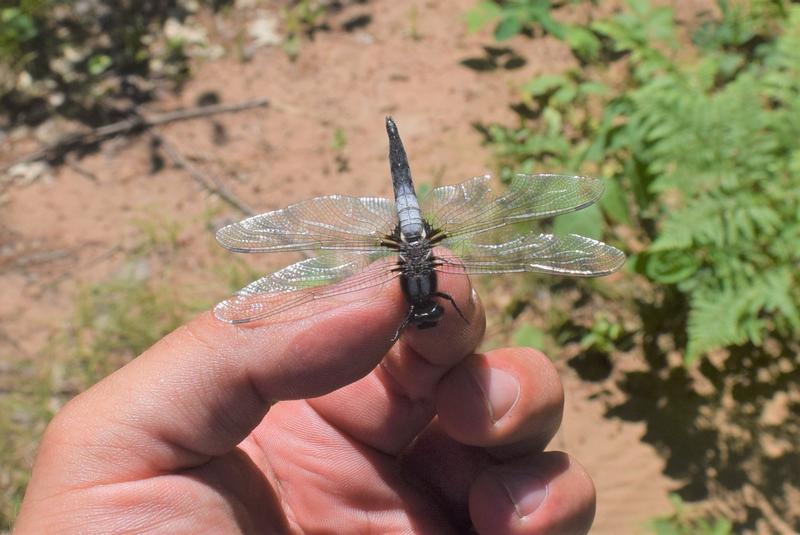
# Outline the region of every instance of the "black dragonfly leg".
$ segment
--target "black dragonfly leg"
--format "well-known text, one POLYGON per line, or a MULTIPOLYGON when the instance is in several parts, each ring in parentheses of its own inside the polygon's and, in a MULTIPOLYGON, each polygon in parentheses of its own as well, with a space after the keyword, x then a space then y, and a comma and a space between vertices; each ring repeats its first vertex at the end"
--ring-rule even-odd
POLYGON ((396 342, 399 338, 402 332, 407 326, 410 322, 415 312, 415 308, 412 304, 409 308, 408 312, 391 340, 392 343, 396 342))
POLYGON ((463 320, 469 325, 469 322, 460 309, 453 298, 453 297, 448 294, 441 292, 436 292, 432 295, 448 300, 463 320))

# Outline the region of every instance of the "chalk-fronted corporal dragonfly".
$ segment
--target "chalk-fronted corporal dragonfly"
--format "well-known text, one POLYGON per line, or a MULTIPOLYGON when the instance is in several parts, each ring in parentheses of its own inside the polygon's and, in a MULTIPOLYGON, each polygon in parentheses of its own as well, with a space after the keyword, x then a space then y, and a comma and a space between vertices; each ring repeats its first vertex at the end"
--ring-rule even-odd
POLYGON ((580 210, 599 200, 604 184, 595 178, 550 174, 516 175, 505 188, 496 189, 489 176, 475 177, 457 185, 436 187, 420 200, 416 196, 406 153, 394 120, 385 119, 389 142, 389 156, 395 199, 333 195, 314 198, 281 209, 248 218, 220 229, 215 236, 222 246, 233 252, 252 253, 287 251, 307 252, 313 255, 250 284, 214 308, 216 317, 228 323, 245 323, 277 315, 312 301, 376 286, 398 279, 410 308, 397 334, 408 324, 424 328, 435 326, 445 313, 439 300, 448 300, 462 314, 450 296, 437 288, 437 273, 496 274, 514 272, 539 272, 581 277, 605 276, 622 267, 625 259, 623 252, 602 242, 573 234, 560 235, 520 229, 520 223, 580 210), (380 267, 367 269, 370 264, 387 257, 380 267))

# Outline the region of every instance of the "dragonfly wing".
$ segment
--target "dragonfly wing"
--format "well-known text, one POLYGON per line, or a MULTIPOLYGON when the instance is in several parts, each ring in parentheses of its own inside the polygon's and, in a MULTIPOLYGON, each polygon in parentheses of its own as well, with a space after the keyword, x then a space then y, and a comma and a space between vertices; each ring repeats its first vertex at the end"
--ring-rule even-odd
POLYGON ((393 202, 388 199, 375 197, 364 197, 360 198, 338 195, 332 195, 307 200, 282 209, 254 216, 224 227, 217 232, 216 237, 220 244, 231 251, 249 253, 280 251, 329 250, 376 251, 381 248, 381 239, 397 227, 397 215, 393 202))
POLYGON ((573 234, 562 235, 542 234, 534 232, 526 235, 517 235, 509 229, 505 234, 506 240, 493 243, 463 240, 451 251, 436 256, 441 263, 436 271, 444 272, 482 274, 489 274, 515 272, 537 272, 584 277, 592 277, 606 275, 618 270, 625 262, 625 254, 618 249, 599 241, 573 234))
POLYGON ((548 174, 525 175, 521 174, 515 176, 507 187, 498 190, 492 183, 491 177, 487 175, 473 178, 457 185, 434 188, 422 202, 423 213, 433 228, 440 230, 450 237, 467 236, 504 226, 508 224, 554 216, 578 210, 592 204, 602 195, 603 182, 591 177, 548 174))
POLYGON ((399 276, 398 272, 393 272, 394 263, 388 259, 371 266, 377 255, 348 252, 307 259, 286 267, 272 274, 257 280, 240 290, 232 297, 218 304, 213 311, 217 318, 228 323, 244 323, 261 319, 278 314, 315 300, 356 291, 381 285, 399 276))

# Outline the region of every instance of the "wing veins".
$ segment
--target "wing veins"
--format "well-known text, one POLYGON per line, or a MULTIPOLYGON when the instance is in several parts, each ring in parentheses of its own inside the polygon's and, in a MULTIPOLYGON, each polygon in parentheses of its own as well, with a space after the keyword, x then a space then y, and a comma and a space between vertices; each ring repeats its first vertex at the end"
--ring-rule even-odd
POLYGON ((605 243, 581 236, 570 234, 562 236, 547 234, 530 233, 522 236, 517 236, 507 241, 485 244, 461 242, 462 251, 457 251, 436 256, 444 262, 437 269, 446 272, 466 272, 478 274, 531 271, 589 277, 604 275, 614 272, 623 265, 625 257, 621 251, 605 243))
POLYGON ((377 251, 381 246, 380 239, 395 223, 396 217, 391 200, 377 197, 354 197, 335 195, 315 198, 288 207, 252 217, 220 229, 217 234, 218 241, 227 249, 238 252, 298 251, 305 250, 344 250, 377 251))
POLYGON ((518 222, 549 217, 582 209, 596 201, 602 192, 603 186, 601 181, 589 177, 547 174, 533 175, 516 175, 506 190, 498 195, 493 190, 488 176, 476 177, 457 185, 435 188, 425 199, 425 212, 448 237, 467 236, 484 232, 518 222))
POLYGON ((236 324, 249 322, 273 316, 302 305, 320 299, 378 286, 394 280, 400 274, 390 271, 391 263, 387 262, 381 266, 376 266, 363 270, 362 264, 368 262, 369 258, 357 258, 330 268, 318 268, 317 272, 327 270, 333 279, 340 272, 351 276, 325 284, 303 287, 303 284, 315 281, 313 267, 303 272, 304 267, 320 259, 314 258, 299 262, 272 274, 255 281, 215 307, 215 315, 222 321, 236 324), (293 274, 293 270, 300 270, 300 275, 293 274))

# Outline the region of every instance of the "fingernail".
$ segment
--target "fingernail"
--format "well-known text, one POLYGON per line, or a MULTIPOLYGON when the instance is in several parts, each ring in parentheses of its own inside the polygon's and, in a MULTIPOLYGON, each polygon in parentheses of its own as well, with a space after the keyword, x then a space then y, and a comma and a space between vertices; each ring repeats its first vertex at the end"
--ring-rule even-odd
POLYGON ((518 516, 524 518, 534 513, 542 504, 548 496, 548 485, 538 477, 529 473, 513 472, 505 472, 500 474, 500 482, 506 490, 518 516))
POLYGON ((496 423, 501 419, 513 408, 520 396, 520 383, 514 375, 502 369, 478 365, 467 367, 472 378, 479 390, 492 422, 496 423))
POLYGON ((468 309, 468 313, 467 317, 469 318, 473 317, 473 314, 477 307, 480 299, 478 294, 476 290, 472 287, 470 294, 470 296, 467 307, 468 309))

